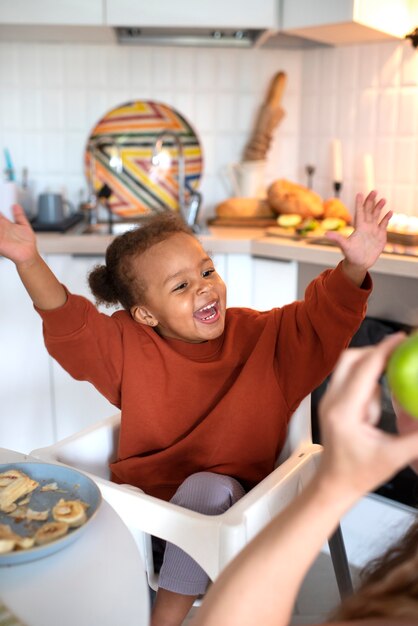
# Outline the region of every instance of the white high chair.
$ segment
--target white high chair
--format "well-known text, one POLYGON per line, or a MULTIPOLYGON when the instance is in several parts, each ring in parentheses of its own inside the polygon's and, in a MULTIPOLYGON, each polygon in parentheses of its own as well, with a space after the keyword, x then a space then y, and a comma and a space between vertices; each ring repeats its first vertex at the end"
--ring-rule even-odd
MULTIPOLYGON (((211 516, 191 511, 148 495, 137 488, 129 485, 118 485, 110 481, 109 463, 116 458, 120 423, 120 412, 51 446, 34 450, 31 455, 48 462, 64 464, 85 472, 99 485, 103 496, 114 508, 133 534, 145 564, 150 588, 158 589, 158 575, 154 571, 151 543, 152 535, 173 543, 181 548, 201 565, 211 579, 215 580, 221 571, 248 542, 302 490, 314 473, 323 446, 312 443, 310 409, 310 395, 303 400, 291 419, 285 445, 278 459, 276 469, 223 514, 211 516)), ((329 540, 329 547, 340 595, 344 596, 352 591, 351 577, 340 527, 329 540)))

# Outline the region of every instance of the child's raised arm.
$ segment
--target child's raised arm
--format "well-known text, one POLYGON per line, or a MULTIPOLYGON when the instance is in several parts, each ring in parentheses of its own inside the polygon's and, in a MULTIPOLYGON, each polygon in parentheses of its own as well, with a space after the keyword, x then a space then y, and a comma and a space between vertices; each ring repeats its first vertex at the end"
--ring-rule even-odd
POLYGON ((14 222, 8 219, 0 213, 0 254, 14 262, 22 282, 35 306, 44 310, 58 308, 66 302, 66 294, 65 290, 40 255, 37 248, 35 234, 21 207, 16 204, 13 208, 14 222))
POLYGON ((392 214, 391 210, 381 218, 381 213, 386 201, 382 199, 378 200, 376 191, 371 191, 365 199, 362 194, 357 194, 356 198, 354 223, 355 229, 348 239, 337 232, 328 232, 326 235, 328 239, 332 240, 339 245, 345 257, 343 264, 344 272, 360 287, 367 272, 374 264, 383 250, 387 240, 387 226, 392 214))

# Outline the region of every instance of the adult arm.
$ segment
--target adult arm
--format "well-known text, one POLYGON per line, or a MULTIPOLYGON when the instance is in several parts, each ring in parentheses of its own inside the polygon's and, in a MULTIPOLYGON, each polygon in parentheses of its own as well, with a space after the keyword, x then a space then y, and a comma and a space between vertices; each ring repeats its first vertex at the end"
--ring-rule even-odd
POLYGON ((377 394, 378 380, 392 350, 403 338, 402 333, 388 337, 377 346, 346 351, 342 357, 320 406, 324 448, 319 467, 314 479, 286 510, 272 521, 227 567, 211 587, 193 622, 193 626, 251 626, 258 624, 265 626, 284 626, 288 624, 299 588, 309 568, 342 516, 361 496, 382 483, 417 456, 418 432, 398 436, 385 433, 375 427, 381 412, 377 394))
POLYGON ((30 225, 21 206, 15 205, 13 208, 14 222, 8 219, 0 213, 0 254, 14 262, 20 278, 34 305, 43 310, 55 309, 63 305, 66 301, 66 291, 40 255, 37 248, 35 234, 30 225))

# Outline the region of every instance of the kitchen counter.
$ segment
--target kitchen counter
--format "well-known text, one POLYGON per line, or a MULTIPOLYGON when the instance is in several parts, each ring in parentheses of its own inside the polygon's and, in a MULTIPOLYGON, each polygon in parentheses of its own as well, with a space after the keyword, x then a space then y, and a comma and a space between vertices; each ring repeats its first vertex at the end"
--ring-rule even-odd
MULTIPOLYGON (((281 260, 292 260, 304 263, 329 267, 335 266, 343 256, 338 247, 327 244, 312 243, 308 240, 300 241, 265 235, 264 229, 256 228, 211 227, 198 235, 203 244, 211 253, 246 254, 281 260)), ((75 230, 65 234, 49 233, 37 233, 39 249, 42 254, 103 255, 106 249, 113 239, 113 235, 89 235, 81 234, 75 230)), ((406 254, 391 254, 384 252, 373 267, 373 273, 412 278, 418 278, 418 257, 406 254)))

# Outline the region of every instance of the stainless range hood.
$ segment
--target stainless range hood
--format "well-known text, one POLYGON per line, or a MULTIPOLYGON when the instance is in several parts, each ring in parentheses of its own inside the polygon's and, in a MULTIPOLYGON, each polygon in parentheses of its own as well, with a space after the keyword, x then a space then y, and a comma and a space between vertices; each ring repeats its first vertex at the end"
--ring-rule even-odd
POLYGON ((115 32, 118 43, 122 45, 148 45, 220 47, 251 48, 261 44, 264 40, 265 30, 261 29, 247 29, 243 30, 235 29, 196 28, 164 27, 116 27, 115 32))
POLYGON ((114 31, 118 44, 125 45, 186 46, 215 48, 285 48, 294 48, 318 47, 322 44, 298 36, 267 29, 247 29, 172 27, 115 27, 114 31))

